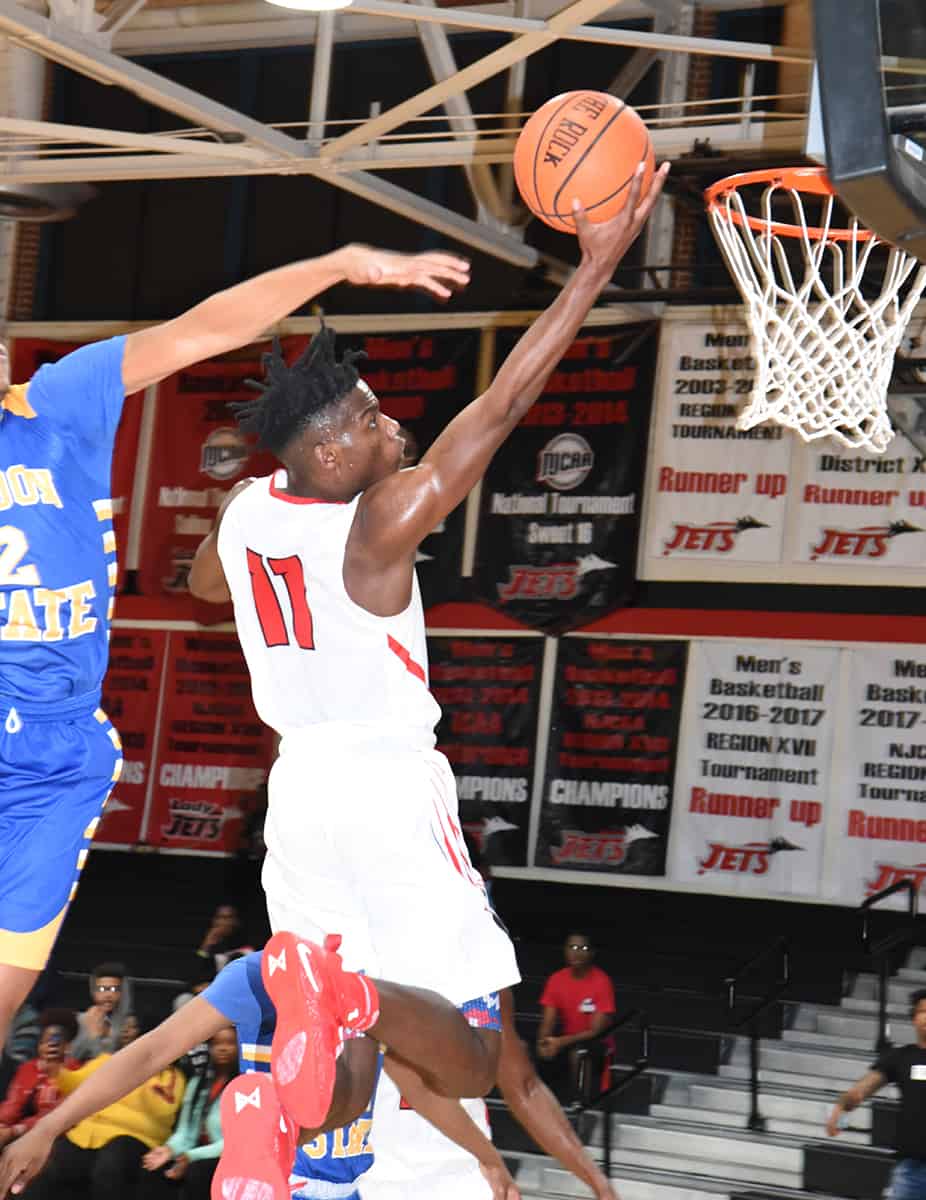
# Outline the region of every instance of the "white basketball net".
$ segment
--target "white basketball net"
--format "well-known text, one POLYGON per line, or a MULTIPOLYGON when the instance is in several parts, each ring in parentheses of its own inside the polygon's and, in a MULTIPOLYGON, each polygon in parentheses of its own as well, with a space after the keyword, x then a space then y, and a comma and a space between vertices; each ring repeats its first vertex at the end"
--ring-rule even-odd
POLYGON ((835 196, 820 197, 821 216, 814 232, 810 232, 800 191, 779 182, 766 186, 761 199, 761 230, 750 228, 743 198, 734 188, 709 209, 714 232, 745 302, 758 365, 752 393, 736 424, 745 430, 769 419, 794 430, 806 441, 830 436, 847 446, 883 453, 894 434, 885 401, 897 347, 926 284, 926 267, 899 249, 890 249, 879 295, 875 299, 863 297, 861 283, 880 240, 870 236, 853 220, 847 240, 835 241, 826 236, 832 225, 835 196), (795 236, 788 238, 773 230, 772 199, 774 192, 790 194, 795 214, 795 236), (800 245, 805 271, 793 271, 785 252, 785 240, 800 245))

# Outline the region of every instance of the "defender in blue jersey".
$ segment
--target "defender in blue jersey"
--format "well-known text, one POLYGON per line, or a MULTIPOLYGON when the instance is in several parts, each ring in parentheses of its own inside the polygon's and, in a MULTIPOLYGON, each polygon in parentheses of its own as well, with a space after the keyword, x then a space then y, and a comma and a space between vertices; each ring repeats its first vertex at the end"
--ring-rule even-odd
POLYGON ((116 577, 116 552, 110 495, 111 452, 125 397, 187 366, 252 342, 278 320, 337 283, 423 288, 442 299, 468 281, 468 264, 448 254, 400 255, 356 245, 269 272, 216 295, 172 321, 83 348, 39 370, 29 383, 10 386, 8 351, 0 348, 0 1039, 49 954, 65 914, 106 799, 121 767, 120 739, 99 707, 116 577))
MULTIPOLYGON (((79 1121, 122 1097, 163 1066, 168 1065, 231 1023, 236 1026, 242 1075, 227 1086, 222 1097, 224 1156, 240 1151, 251 1159, 255 1150, 248 1122, 253 1116, 258 1096, 273 1101, 273 1086, 269 1075, 272 1038, 276 1028, 276 1013, 261 979, 262 950, 230 963, 207 989, 150 1032, 123 1049, 19 1140, 8 1147, 0 1160, 0 1198, 13 1186, 18 1193, 42 1167, 56 1138, 79 1121)), ((292 1151, 287 1160, 289 1178, 286 1193, 309 1200, 360 1200, 357 1186, 374 1161, 371 1141, 372 1109, 379 1071, 378 1066, 373 1091, 362 1098, 364 1111, 349 1123, 300 1136, 295 1127, 287 1130, 292 1151)), ((458 1103, 415 1086, 407 1070, 396 1078, 420 1112, 466 1149, 479 1154, 479 1160, 504 1183, 508 1178, 498 1153, 465 1114, 458 1103)), ((491 1017, 482 998, 462 1008, 470 1021, 500 1030, 497 1000, 491 1017)), ((222 1165, 213 1182, 213 1194, 221 1194, 222 1165)), ((344 1097, 346 1109, 357 1105, 355 1097, 344 1097)))

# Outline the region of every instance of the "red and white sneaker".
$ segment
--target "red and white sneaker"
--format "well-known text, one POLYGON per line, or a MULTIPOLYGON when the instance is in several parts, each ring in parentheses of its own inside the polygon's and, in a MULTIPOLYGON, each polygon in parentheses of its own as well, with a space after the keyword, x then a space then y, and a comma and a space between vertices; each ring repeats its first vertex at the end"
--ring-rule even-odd
POLYGON ((227 1085, 222 1094, 220 1107, 224 1146, 211 1186, 211 1200, 290 1200, 289 1179, 298 1142, 298 1128, 281 1107, 273 1081, 268 1074, 248 1073, 240 1076, 227 1085))
POLYGON ((271 1049, 271 1071, 281 1104, 302 1128, 315 1129, 323 1125, 331 1104, 335 1081, 337 1059, 343 1047, 345 1029, 360 1033, 375 1023, 378 1015, 378 999, 374 985, 359 975, 344 971, 336 951, 341 941, 337 935, 327 937, 323 948, 290 933, 278 932, 266 944, 262 958, 262 980, 276 1009, 277 1021, 271 1049))

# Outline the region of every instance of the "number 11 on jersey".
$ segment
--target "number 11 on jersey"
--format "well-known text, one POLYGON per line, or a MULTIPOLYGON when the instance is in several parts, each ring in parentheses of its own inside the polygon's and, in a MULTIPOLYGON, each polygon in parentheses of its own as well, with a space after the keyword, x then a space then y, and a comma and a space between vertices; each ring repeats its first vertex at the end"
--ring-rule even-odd
POLYGON ((266 645, 270 647, 295 644, 304 650, 315 650, 313 621, 307 600, 303 565, 297 555, 281 558, 266 558, 248 547, 246 552, 252 592, 258 619, 266 645), (287 628, 286 619, 270 572, 284 581, 291 612, 292 636, 287 628))

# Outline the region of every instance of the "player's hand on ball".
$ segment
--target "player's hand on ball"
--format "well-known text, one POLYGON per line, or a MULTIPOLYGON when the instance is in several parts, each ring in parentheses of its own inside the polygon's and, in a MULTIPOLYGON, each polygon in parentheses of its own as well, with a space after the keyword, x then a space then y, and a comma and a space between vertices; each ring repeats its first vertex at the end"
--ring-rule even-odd
POLYGON ((9 1194, 19 1195, 44 1166, 53 1146, 53 1139, 44 1134, 40 1127, 36 1126, 6 1148, 0 1156, 0 1200, 9 1194))
POLYGON ((467 261, 454 255, 439 252, 411 255, 390 252, 362 245, 352 245, 344 248, 345 275, 348 282, 357 285, 420 289, 440 299, 447 299, 455 292, 467 286, 470 280, 470 267, 467 261))
POLYGON ((596 224, 592 223, 578 199, 573 202, 573 212, 582 255, 582 262, 606 273, 608 279, 622 258, 641 232, 663 188, 670 164, 666 161, 654 175, 648 191, 643 195, 644 163, 640 163, 631 183, 628 201, 618 214, 610 220, 596 224))

